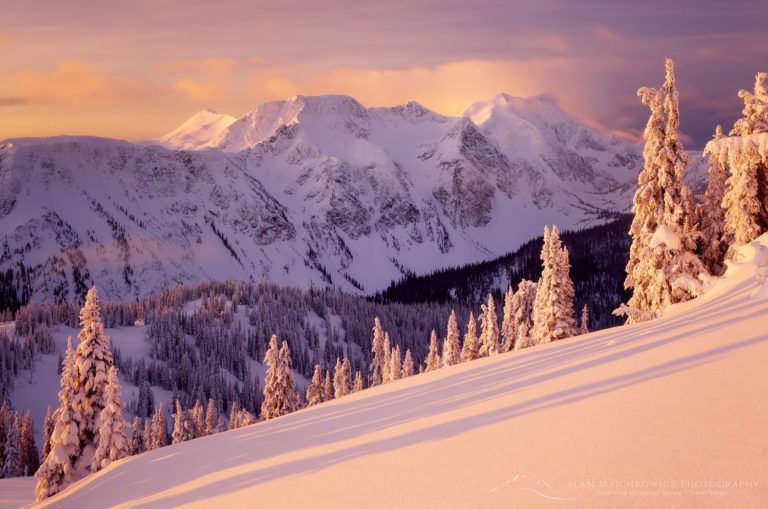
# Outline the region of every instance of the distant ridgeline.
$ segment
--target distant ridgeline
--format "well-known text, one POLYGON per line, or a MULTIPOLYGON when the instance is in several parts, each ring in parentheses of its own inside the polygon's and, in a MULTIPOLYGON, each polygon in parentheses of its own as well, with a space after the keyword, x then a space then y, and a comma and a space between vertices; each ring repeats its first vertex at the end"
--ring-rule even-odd
MULTIPOLYGON (((622 215, 614 222, 582 230, 561 232, 561 239, 569 251, 571 266, 570 275, 575 288, 575 311, 579 312, 585 304, 589 307, 589 330, 597 330, 623 324, 626 319, 611 315, 612 310, 628 299, 631 293, 624 289, 625 269, 629 255, 630 238, 628 232, 632 219, 632 215, 622 215)), ((465 306, 476 308, 485 301, 490 291, 497 302, 501 302, 503 293, 511 283, 515 291, 520 280, 524 278, 535 282, 540 276, 542 237, 537 237, 524 244, 516 251, 492 260, 460 267, 440 270, 426 276, 408 276, 390 286, 383 292, 374 296, 375 301, 408 303, 423 302, 451 303, 460 302, 465 306)))

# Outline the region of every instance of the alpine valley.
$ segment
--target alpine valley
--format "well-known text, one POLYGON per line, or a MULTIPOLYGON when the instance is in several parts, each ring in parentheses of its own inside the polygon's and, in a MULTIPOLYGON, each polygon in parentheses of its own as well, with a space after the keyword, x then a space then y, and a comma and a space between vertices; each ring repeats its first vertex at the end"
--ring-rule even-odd
MULTIPOLYGON (((555 223, 564 230, 604 223, 628 211, 643 161, 639 147, 621 138, 604 136, 562 111, 549 96, 518 98, 502 94, 489 101, 473 103, 458 117, 441 116, 414 102, 388 108, 367 108, 348 96, 301 96, 265 103, 239 118, 203 110, 167 136, 147 143, 90 137, 23 138, 0 141, 0 229, 5 233, 0 250, 3 293, 21 299, 81 299, 92 283, 106 300, 131 299, 173 285, 211 279, 263 279, 304 288, 332 286, 355 294, 373 294, 406 274, 424 274, 439 269, 492 259, 511 251, 542 232, 543 225, 555 223)), ((700 157, 694 157, 688 180, 700 192, 705 170, 700 157)))

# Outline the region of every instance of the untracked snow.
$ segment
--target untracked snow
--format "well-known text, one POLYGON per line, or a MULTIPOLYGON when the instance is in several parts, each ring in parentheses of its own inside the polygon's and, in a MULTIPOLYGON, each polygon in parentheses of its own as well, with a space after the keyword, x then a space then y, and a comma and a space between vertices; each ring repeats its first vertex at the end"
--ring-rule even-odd
MULTIPOLYGON (((768 300, 758 294, 763 284, 756 277, 755 253, 762 251, 753 245, 742 248, 722 279, 703 297, 668 308, 661 319, 615 328, 453 366, 383 385, 263 423, 126 458, 79 482, 42 504, 51 507, 249 507, 530 507, 558 505, 576 507, 761 507, 768 498, 768 440, 765 425, 768 420, 768 377, 764 376, 768 353, 768 300)), ((761 236, 760 245, 768 246, 768 235, 761 236)))

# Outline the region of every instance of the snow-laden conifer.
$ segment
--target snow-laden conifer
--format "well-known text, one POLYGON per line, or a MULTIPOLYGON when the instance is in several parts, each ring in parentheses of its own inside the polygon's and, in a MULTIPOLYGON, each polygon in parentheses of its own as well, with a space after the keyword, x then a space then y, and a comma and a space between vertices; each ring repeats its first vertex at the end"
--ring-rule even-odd
POLYGON ((516 350, 530 346, 535 344, 531 337, 530 332, 533 327, 533 322, 534 304, 536 297, 537 287, 537 283, 524 279, 520 281, 512 300, 513 313, 512 328, 513 345, 506 345, 508 349, 516 350))
POLYGON ((290 367, 291 361, 290 352, 287 342, 283 341, 281 348, 277 349, 277 337, 273 334, 270 341, 270 345, 263 362, 268 366, 264 391, 264 399, 261 409, 261 418, 267 420, 293 412, 299 408, 300 402, 295 389, 294 375, 290 367))
POLYGON ((23 465, 23 476, 33 475, 38 468, 40 463, 39 454, 35 443, 34 432, 34 425, 30 415, 29 408, 21 419, 21 445, 23 465))
POLYGON ((353 391, 356 392, 360 391, 364 389, 364 384, 362 374, 358 369, 356 373, 353 386, 353 391))
MULTIPOLYGON (((725 211, 723 204, 727 174, 727 167, 716 154, 709 154, 708 184, 698 213, 702 244, 702 250, 701 257, 703 262, 712 275, 722 275, 724 268, 723 262, 729 245, 732 240, 725 232, 725 211)), ((722 127, 718 124, 714 137, 715 141, 723 138, 722 127)))
POLYGON ((369 370, 369 385, 372 387, 384 383, 384 376, 386 359, 386 355, 384 343, 385 339, 379 318, 375 316, 374 321, 372 346, 371 350, 373 358, 369 370))
POLYGON ((582 309, 581 319, 580 323, 579 334, 583 335, 589 333, 588 326, 588 305, 585 304, 582 309))
POLYGON ((217 432, 216 428, 218 423, 218 412, 215 404, 213 399, 209 398, 208 400, 205 417, 205 422, 204 435, 206 436, 211 435, 217 432))
POLYGON ((452 310, 448 320, 446 337, 443 344, 442 359, 442 366, 448 366, 460 363, 461 361, 461 352, 459 332, 454 309, 452 310))
POLYGON ((20 434, 21 424, 18 412, 14 412, 8 428, 4 449, 5 459, 4 463, 0 469, 0 478, 4 478, 19 477, 24 475, 23 466, 24 466, 23 453, 21 446, 21 438, 20 434))
POLYGON ((537 344, 546 343, 575 335, 577 331, 573 307, 574 290, 569 274, 570 265, 568 259, 568 250, 561 244, 558 228, 554 225, 551 232, 545 226, 544 235, 544 243, 541 254, 542 266, 542 275, 537 286, 536 295, 534 302, 533 325, 531 336, 537 344))
POLYGON ((145 451, 145 443, 141 425, 138 417, 134 417, 129 438, 129 455, 136 455, 145 451))
POLYGON ((316 364, 311 382, 306 392, 307 406, 313 406, 324 401, 322 371, 322 367, 318 364, 316 364))
POLYGON ((442 363, 441 361, 441 357, 438 345, 436 331, 432 329, 430 336, 430 345, 428 355, 425 361, 426 366, 424 371, 433 371, 440 368, 442 363))
POLYGON ((323 389, 323 395, 324 401, 329 401, 333 399, 334 395, 334 391, 332 381, 331 382, 330 370, 326 370, 325 381, 323 389))
POLYGON ((634 219, 630 231, 632 238, 625 287, 634 289, 629 303, 616 310, 615 314, 626 314, 630 323, 650 318, 656 310, 678 302, 689 300, 701 292, 700 274, 706 273, 706 269, 695 252, 698 233, 694 228, 694 205, 691 191, 682 179, 690 160, 677 135, 679 124, 678 93, 675 82, 673 61, 666 59, 666 80, 661 90, 643 87, 637 92, 643 103, 649 106, 651 114, 644 133, 645 144, 644 153, 645 165, 638 178, 638 187, 633 200, 634 219))
POLYGON ((62 370, 60 382, 61 388, 58 395, 59 407, 54 414, 54 429, 51 435, 49 452, 35 475, 37 482, 35 490, 36 501, 40 501, 57 493, 63 489, 71 482, 74 471, 74 463, 81 453, 81 449, 78 429, 82 414, 74 398, 75 388, 75 372, 74 363, 75 353, 72 348, 71 337, 68 337, 66 354, 62 362, 62 370))
POLYGON ((499 353, 499 335, 498 320, 495 308, 495 304, 492 296, 489 292, 487 304, 481 305, 481 312, 480 316, 481 330, 479 356, 484 357, 494 355, 499 353))
POLYGON ((95 472, 105 467, 114 461, 121 459, 129 454, 129 445, 124 429, 128 426, 123 417, 124 411, 124 405, 120 398, 121 392, 116 367, 112 366, 109 370, 106 387, 104 393, 104 407, 101 412, 100 417, 99 439, 97 448, 92 461, 91 471, 95 472))
POLYGON ((384 340, 383 353, 384 351, 382 378, 384 383, 391 381, 391 376, 389 371, 390 367, 391 359, 391 343, 389 333, 385 331, 384 336, 384 340))
POLYGON ((55 423, 52 410, 50 405, 48 405, 46 415, 44 420, 43 437, 43 445, 42 454, 44 460, 50 451, 51 447, 51 437, 53 433, 55 423))
MULTIPOLYGON (((346 371, 345 364, 338 358, 337 358, 334 371, 334 397, 338 398, 346 395, 350 393, 351 382, 350 378, 351 374, 346 371)), ((350 366, 347 360, 346 367, 350 366)))
POLYGON ((194 423, 194 419, 190 411, 182 409, 181 402, 177 399, 175 401, 176 412, 172 414, 174 421, 174 425, 172 433, 172 444, 176 444, 191 440, 195 438, 194 423))
POLYGON ((388 372, 389 376, 389 381, 393 381, 398 380, 402 377, 402 358, 399 344, 395 346, 397 347, 391 350, 390 359, 390 367, 388 372))
POLYGON ((105 392, 109 370, 113 364, 113 359, 108 342, 109 338, 105 335, 100 313, 100 302, 95 285, 87 293, 84 305, 80 312, 80 324, 82 328, 78 336, 80 342, 76 348, 74 362, 75 392, 76 402, 82 413, 81 424, 78 429, 83 461, 89 466, 93 458, 88 456, 97 448, 101 412, 105 406, 105 392))
POLYGON ((462 362, 467 362, 479 358, 479 340, 477 336, 477 324, 473 312, 470 312, 470 314, 467 326, 467 332, 464 336, 464 340, 461 353, 462 362))
POLYGON ((411 376, 415 373, 415 366, 410 349, 406 349, 406 351, 402 367, 402 378, 406 377, 411 376))

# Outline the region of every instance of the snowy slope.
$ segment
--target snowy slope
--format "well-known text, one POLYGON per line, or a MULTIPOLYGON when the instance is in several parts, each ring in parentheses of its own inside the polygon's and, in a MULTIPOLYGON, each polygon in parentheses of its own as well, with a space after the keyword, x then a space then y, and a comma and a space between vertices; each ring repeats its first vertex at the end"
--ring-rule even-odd
POLYGON ((209 109, 205 109, 197 113, 183 124, 171 132, 157 140, 157 143, 164 147, 185 150, 199 150, 204 148, 210 139, 215 137, 234 122, 237 118, 224 114, 220 114, 209 109))
MULTIPOLYGON (((74 485, 41 505, 55 507, 235 507, 257 505, 270 507, 534 507, 562 504, 577 507, 761 507, 768 496, 768 438, 764 430, 768 417, 766 365, 768 358, 768 301, 755 276, 754 249, 747 247, 705 297, 670 308, 665 316, 655 321, 626 326, 446 368, 371 389, 264 423, 124 459, 74 485)), ((768 234, 759 240, 768 247, 768 234)))
POLYGON ((121 300, 161 289, 166 285, 210 279, 263 279, 304 287, 329 285, 360 294, 372 294, 407 273, 424 274, 440 268, 490 259, 510 251, 542 232, 545 223, 568 229, 600 223, 628 210, 642 161, 638 147, 619 139, 603 137, 544 97, 521 99, 504 95, 470 107, 461 117, 441 116, 413 102, 389 108, 366 108, 350 96, 298 96, 261 105, 236 120, 204 110, 152 146, 100 138, 76 137, 7 140, 0 144, 0 231, 4 232, 0 270, 14 269, 22 281, 22 263, 35 298, 74 298, 93 282, 107 299, 121 300))

